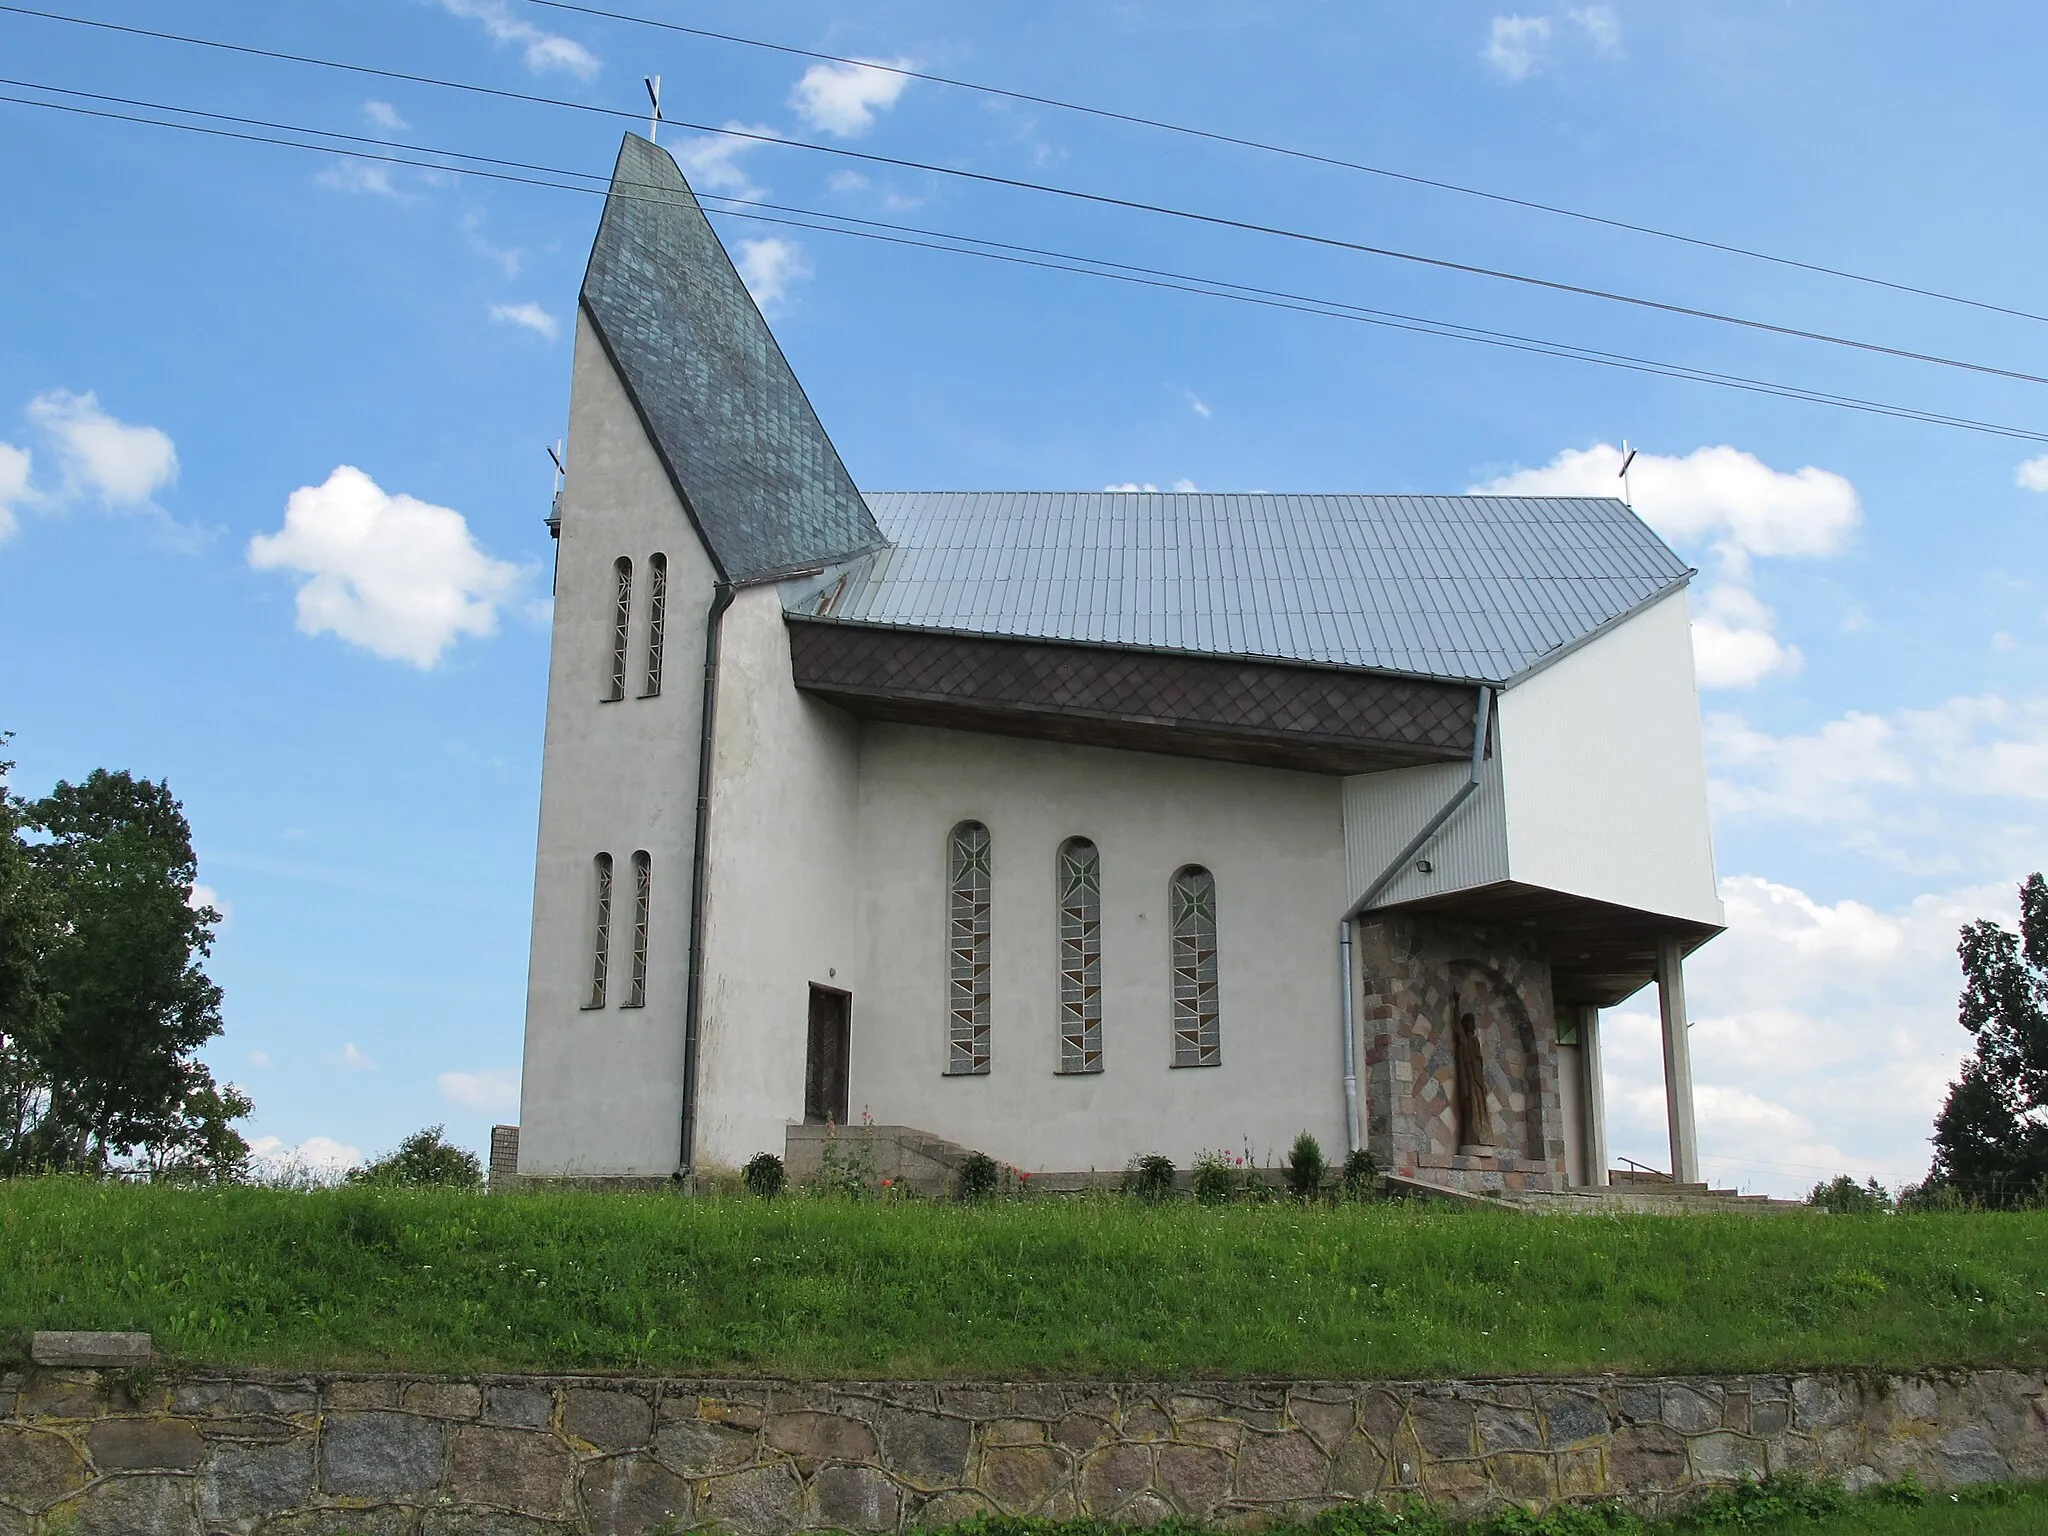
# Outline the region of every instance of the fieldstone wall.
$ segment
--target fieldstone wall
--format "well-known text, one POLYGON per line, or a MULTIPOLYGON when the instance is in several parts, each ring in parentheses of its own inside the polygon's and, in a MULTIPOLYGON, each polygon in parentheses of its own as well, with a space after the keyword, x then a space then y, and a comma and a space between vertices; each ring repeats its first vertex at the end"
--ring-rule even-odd
POLYGON ((1646 1510, 1666 1509, 1712 1484, 1792 1467, 1863 1484, 1912 1472, 1931 1485, 2048 1477, 2048 1411, 2043 1374, 1996 1371, 1922 1376, 1818 1375, 1636 1380, 1609 1377, 1484 1383, 1106 1384, 965 1385, 505 1377, 453 1380, 386 1375, 167 1374, 42 1370, 0 1376, 0 1536, 195 1536, 238 1532, 273 1536, 633 1536, 708 1527, 763 1534, 813 1527, 878 1533, 956 1521, 982 1509, 1041 1516, 1091 1514, 1139 1525, 1173 1514, 1241 1526, 1349 1501, 1414 1495, 1464 1511, 1617 1495, 1646 1510))
POLYGON ((1519 933, 1404 916, 1360 922, 1357 941, 1363 991, 1360 1013, 1368 1146, 1387 1170, 1474 1194, 1565 1189, 1568 1183, 1549 958, 1539 945, 1519 933), (1485 1156, 1460 1153, 1456 1106, 1453 1030, 1460 1012, 1475 1015, 1497 1152, 1485 1156))

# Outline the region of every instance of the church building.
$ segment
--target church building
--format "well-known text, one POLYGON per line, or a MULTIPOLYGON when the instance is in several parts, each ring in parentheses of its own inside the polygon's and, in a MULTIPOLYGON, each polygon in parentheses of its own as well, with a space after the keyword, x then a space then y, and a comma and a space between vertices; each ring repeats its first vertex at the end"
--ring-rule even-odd
POLYGON ((517 1155, 520 1175, 653 1182, 785 1151, 795 1127, 868 1118, 982 1151, 1025 1172, 1117 1171, 1149 1152, 1186 1166, 1207 1149, 1278 1160, 1305 1129, 1335 1158, 1361 1145, 1402 1176, 1460 1190, 1555 1190, 1606 1183, 1598 1013, 1654 984, 1661 1003, 1674 1176, 1698 1178, 1682 977, 1684 955, 1720 931, 1688 613, 1688 567, 1619 500, 1417 495, 868 491, 858 489, 671 156, 627 137, 580 293, 557 567, 517 1155))

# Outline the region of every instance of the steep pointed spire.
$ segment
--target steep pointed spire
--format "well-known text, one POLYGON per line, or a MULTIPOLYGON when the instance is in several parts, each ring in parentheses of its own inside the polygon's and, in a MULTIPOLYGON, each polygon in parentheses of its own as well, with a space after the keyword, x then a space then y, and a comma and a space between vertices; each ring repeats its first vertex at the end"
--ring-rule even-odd
POLYGON ((651 142, 630 133, 623 141, 580 299, 714 558, 731 581, 753 580, 824 564, 880 546, 885 541, 763 318, 671 155, 651 142))

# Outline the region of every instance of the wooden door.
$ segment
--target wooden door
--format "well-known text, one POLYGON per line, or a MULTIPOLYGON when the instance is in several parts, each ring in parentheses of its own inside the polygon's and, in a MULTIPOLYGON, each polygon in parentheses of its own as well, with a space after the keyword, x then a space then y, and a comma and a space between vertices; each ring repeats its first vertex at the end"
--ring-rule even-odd
POLYGON ((847 1122, 849 1090, 850 994, 814 985, 810 989, 808 1032, 806 1059, 804 1116, 806 1123, 823 1123, 829 1119, 842 1126, 847 1122))

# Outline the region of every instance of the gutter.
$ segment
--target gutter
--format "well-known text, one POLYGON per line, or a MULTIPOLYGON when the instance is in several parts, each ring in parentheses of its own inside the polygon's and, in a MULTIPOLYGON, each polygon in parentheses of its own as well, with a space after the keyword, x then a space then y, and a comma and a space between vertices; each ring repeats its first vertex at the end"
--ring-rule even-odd
POLYGON ((717 580, 706 622, 692 876, 692 898, 689 930, 683 1074, 683 1099, 680 1122, 679 1180, 693 1172, 696 1119, 704 937, 715 722, 722 619, 735 598, 735 587, 730 581, 717 580))
POLYGON ((1352 956, 1352 930, 1356 917, 1372 903, 1480 787, 1487 748, 1494 690, 1483 684, 1478 689, 1474 712, 1473 745, 1468 778, 1347 910, 1338 924, 1340 974, 1343 1080, 1348 1150, 1356 1153, 1363 1144, 1359 1112, 1352 956))

